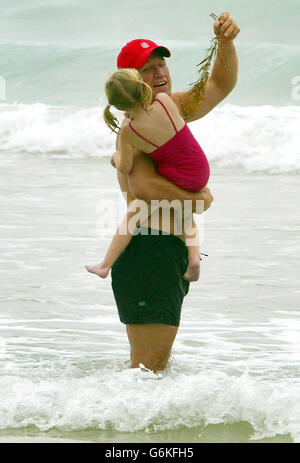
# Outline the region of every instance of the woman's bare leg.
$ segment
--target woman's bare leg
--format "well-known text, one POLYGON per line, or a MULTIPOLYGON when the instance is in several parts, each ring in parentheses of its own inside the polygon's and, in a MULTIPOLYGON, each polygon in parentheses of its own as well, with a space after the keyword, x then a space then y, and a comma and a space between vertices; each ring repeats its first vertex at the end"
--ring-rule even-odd
POLYGON ((131 368, 137 368, 141 362, 146 368, 147 368, 155 372, 162 370, 166 367, 178 329, 178 326, 167 325, 165 324, 153 323, 151 324, 127 324, 126 327, 128 337, 131 349, 131 368))

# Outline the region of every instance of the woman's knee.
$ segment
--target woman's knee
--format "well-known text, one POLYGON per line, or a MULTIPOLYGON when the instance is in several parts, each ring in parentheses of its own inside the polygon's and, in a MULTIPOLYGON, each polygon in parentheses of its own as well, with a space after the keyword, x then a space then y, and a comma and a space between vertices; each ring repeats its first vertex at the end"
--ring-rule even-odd
POLYGON ((170 345, 161 345, 160 348, 151 348, 149 345, 148 348, 144 348, 142 353, 140 350, 135 351, 135 349, 131 350, 131 368, 137 368, 141 363, 147 368, 155 372, 159 370, 163 370, 166 368, 171 353, 171 349, 170 345))
POLYGON ((126 327, 131 349, 131 368, 137 368, 141 362, 146 368, 147 368, 153 371, 163 370, 167 365, 171 352, 173 343, 175 339, 178 330, 177 326, 157 324, 147 324, 145 325, 127 325, 126 327))
POLYGON ((145 366, 148 369, 154 372, 161 371, 165 369, 168 363, 169 358, 169 354, 167 357, 160 357, 162 356, 154 357, 140 357, 140 356, 135 358, 133 355, 131 358, 131 368, 138 368, 141 364, 145 366))

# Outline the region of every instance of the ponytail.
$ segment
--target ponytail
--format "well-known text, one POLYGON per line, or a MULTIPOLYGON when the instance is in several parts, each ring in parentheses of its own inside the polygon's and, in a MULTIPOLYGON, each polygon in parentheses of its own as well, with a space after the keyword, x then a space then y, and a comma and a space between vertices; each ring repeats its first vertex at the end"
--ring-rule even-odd
POLYGON ((151 87, 145 82, 142 80, 140 80, 140 83, 142 87, 142 92, 141 107, 146 111, 148 111, 148 109, 152 102, 153 94, 151 87))
POLYGON ((119 122, 117 118, 111 113, 110 109, 111 105, 109 104, 108 104, 105 109, 104 112, 104 120, 107 126, 114 132, 118 134, 120 130, 119 122))

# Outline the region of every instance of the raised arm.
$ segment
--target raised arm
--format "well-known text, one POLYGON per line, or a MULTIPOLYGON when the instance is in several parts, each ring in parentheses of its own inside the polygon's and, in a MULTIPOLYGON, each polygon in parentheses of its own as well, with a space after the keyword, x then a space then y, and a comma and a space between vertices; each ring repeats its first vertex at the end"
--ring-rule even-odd
POLYGON ((231 92, 237 83, 238 71, 238 59, 233 40, 236 38, 240 31, 239 27, 236 23, 230 16, 228 12, 221 14, 220 21, 214 22, 214 33, 219 34, 218 45, 218 54, 215 60, 211 74, 207 82, 203 99, 199 105, 191 112, 187 113, 186 109, 192 101, 191 89, 185 92, 178 92, 171 95, 179 109, 181 114, 187 122, 191 122, 201 118, 207 114, 231 92))

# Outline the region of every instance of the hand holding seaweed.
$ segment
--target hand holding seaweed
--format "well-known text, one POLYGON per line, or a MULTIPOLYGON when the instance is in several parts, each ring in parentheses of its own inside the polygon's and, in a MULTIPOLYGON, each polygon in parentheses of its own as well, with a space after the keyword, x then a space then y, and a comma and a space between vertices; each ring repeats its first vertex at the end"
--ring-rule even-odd
POLYGON ((185 108, 184 112, 186 120, 195 111, 203 99, 207 82, 210 75, 210 71, 211 65, 214 59, 218 54, 219 48, 221 46, 226 46, 236 38, 240 31, 240 30, 237 24, 230 16, 228 12, 225 12, 218 16, 211 12, 210 16, 215 20, 214 27, 215 35, 211 41, 210 46, 206 52, 206 57, 196 66, 199 66, 199 77, 197 81, 191 84, 193 87, 190 93, 188 94, 192 96, 189 104, 185 108))
MULTIPOLYGON (((211 64, 213 60, 217 55, 218 49, 218 42, 219 34, 216 34, 211 40, 210 45, 206 52, 206 57, 196 66, 200 66, 199 72, 199 76, 198 80, 190 85, 194 88, 191 90, 192 100, 191 102, 185 110, 187 117, 191 110, 196 108, 203 98, 204 93, 207 81, 209 77, 211 64)), ((216 21, 221 19, 219 17, 213 13, 209 15, 216 21)))

